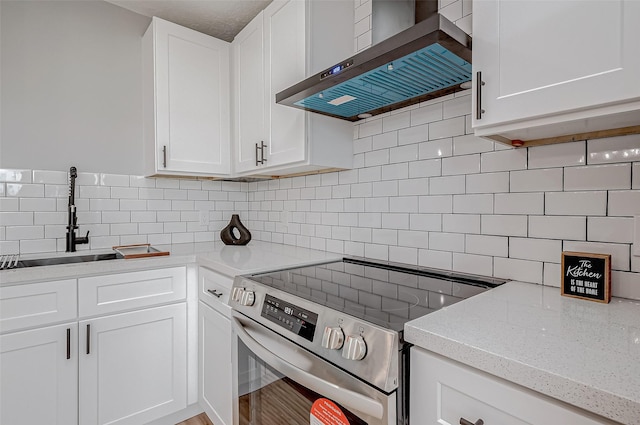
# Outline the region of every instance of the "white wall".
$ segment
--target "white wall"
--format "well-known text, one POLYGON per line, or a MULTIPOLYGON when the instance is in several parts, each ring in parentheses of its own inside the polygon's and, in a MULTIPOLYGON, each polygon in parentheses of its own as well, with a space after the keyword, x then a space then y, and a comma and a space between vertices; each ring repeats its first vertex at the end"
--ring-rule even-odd
POLYGON ((142 144, 141 38, 151 19, 102 1, 4 1, 0 2, 1 14, 1 63, 0 168, 29 168, 51 170, 68 170, 73 164, 80 170, 111 173, 142 174, 143 153, 142 144))

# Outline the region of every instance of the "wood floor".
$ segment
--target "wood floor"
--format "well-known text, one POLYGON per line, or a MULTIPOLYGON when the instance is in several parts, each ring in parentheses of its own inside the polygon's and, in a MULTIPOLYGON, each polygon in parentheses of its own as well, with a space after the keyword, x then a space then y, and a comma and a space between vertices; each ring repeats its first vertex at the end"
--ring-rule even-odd
POLYGON ((175 425, 213 425, 212 423, 208 418, 205 413, 203 413, 199 415, 188 419, 175 425))

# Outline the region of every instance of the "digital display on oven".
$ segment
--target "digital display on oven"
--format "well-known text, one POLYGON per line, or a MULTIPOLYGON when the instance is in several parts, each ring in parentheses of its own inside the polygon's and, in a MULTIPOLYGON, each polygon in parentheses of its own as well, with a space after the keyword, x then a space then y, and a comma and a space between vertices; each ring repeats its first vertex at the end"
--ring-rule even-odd
POLYGON ((318 315, 295 305, 288 303, 270 295, 266 295, 262 308, 261 316, 302 337, 312 342, 317 322, 318 315))

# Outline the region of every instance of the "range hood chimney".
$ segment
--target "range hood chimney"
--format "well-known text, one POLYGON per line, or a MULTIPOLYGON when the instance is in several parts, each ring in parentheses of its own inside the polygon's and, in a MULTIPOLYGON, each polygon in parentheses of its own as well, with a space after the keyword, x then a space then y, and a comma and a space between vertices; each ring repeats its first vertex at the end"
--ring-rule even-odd
POLYGON ((401 0, 397 1, 373 0, 372 33, 373 46, 351 57, 276 94, 276 103, 290 106, 350 121, 354 121, 460 91, 460 84, 471 81, 471 38, 465 32, 437 13, 438 0, 401 0))

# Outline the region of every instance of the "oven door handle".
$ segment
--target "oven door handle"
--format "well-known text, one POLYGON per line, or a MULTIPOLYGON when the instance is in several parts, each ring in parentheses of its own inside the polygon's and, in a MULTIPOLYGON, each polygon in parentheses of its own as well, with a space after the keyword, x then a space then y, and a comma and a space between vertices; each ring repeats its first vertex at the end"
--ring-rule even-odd
POLYGON ((349 408, 371 416, 381 420, 384 413, 384 408, 380 402, 356 392, 341 387, 317 377, 291 364, 270 351, 253 338, 245 329, 242 323, 236 317, 231 317, 236 329, 237 335, 249 349, 268 364, 287 376, 308 388, 320 394, 329 394, 332 400, 349 408))

